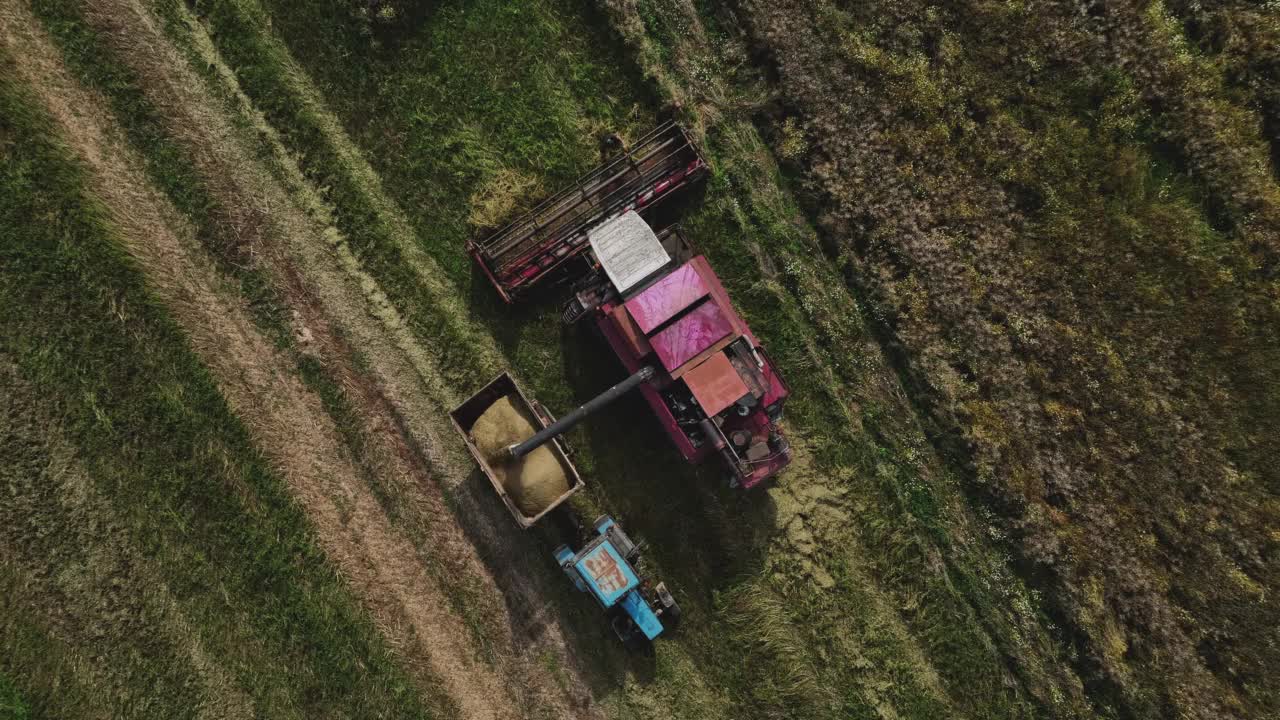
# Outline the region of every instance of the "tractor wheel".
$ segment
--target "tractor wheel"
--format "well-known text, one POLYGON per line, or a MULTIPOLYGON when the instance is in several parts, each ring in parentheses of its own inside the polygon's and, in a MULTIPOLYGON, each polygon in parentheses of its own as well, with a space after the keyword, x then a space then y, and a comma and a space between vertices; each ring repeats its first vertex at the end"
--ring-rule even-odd
POLYGON ((661 608, 661 614, 660 619, 664 627, 669 630, 674 631, 679 625, 682 616, 682 612, 679 606, 669 592, 664 584, 660 584, 656 589, 657 600, 661 608))
POLYGON ((564 325, 574 325, 589 312, 589 308, 585 307, 577 297, 575 297, 567 302, 563 309, 561 318, 564 325))
POLYGON ((661 618, 661 620, 666 630, 673 632, 679 627, 682 617, 682 612, 679 606, 673 603, 670 607, 665 608, 661 618))

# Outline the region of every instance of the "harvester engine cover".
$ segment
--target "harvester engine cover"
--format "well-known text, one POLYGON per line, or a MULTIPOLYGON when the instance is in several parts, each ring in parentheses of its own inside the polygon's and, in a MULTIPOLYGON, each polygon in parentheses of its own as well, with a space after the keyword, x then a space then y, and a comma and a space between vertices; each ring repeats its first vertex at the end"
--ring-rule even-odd
POLYGON ((749 328, 737 313, 707 259, 700 255, 678 264, 664 250, 657 237, 639 216, 629 212, 591 232, 592 249, 610 286, 604 293, 596 289, 595 323, 630 373, 649 364, 660 371, 640 390, 685 458, 696 463, 714 453, 722 456, 728 466, 731 483, 749 488, 771 477, 790 462, 790 450, 777 424, 789 390, 749 328))

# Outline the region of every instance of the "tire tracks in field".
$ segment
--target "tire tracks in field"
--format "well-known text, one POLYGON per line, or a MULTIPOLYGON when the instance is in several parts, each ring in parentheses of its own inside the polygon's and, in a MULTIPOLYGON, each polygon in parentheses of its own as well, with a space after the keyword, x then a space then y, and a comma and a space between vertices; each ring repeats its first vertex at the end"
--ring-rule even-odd
MULTIPOLYGON (((198 20, 181 10, 198 63, 212 69, 232 107, 215 107, 210 90, 191 70, 140 0, 100 4, 104 32, 127 51, 140 37, 147 52, 126 53, 126 58, 167 113, 171 130, 196 158, 217 158, 198 169, 212 187, 220 177, 229 181, 216 191, 228 207, 269 203, 261 222, 243 222, 245 228, 263 228, 249 239, 310 331, 326 365, 360 406, 378 454, 379 470, 399 478, 394 499, 403 517, 398 529, 414 537, 422 563, 444 565, 434 576, 438 583, 463 587, 465 598, 455 600, 455 612, 480 617, 492 636, 475 638, 502 677, 519 679, 509 687, 521 709, 593 715, 591 692, 579 677, 545 678, 548 655, 564 667, 582 667, 555 616, 554 591, 559 572, 529 572, 529 567, 550 567, 494 501, 445 415, 460 399, 444 378, 449 349, 420 341, 335 227, 333 212, 244 93, 198 20), (247 123, 254 133, 238 137, 227 113, 247 123), (260 164, 246 149, 251 143, 267 149, 269 157, 260 164), (457 524, 466 517, 470 537, 457 524)), ((398 208, 366 179, 373 174, 332 119, 324 125, 340 155, 358 165, 351 170, 413 267, 436 306, 431 321, 454 326, 448 336, 468 339, 468 353, 479 366, 503 366, 494 338, 466 325, 458 292, 419 247, 398 208)), ((304 100, 310 107, 315 93, 306 93, 304 100)))
MULTIPOLYGON (((67 75, 55 50, 26 9, 7 10, 5 38, 26 80, 45 102, 70 147, 88 164, 93 192, 103 200, 125 246, 147 275, 150 287, 186 331, 195 350, 216 377, 223 393, 310 517, 322 547, 359 596, 392 647, 420 685, 441 682, 465 718, 518 718, 517 707, 493 670, 476 661, 462 620, 446 609, 450 606, 406 539, 394 529, 369 490, 355 482, 359 471, 343 456, 337 431, 321 404, 289 370, 289 364, 253 326, 241 299, 232 296, 227 282, 211 269, 211 261, 196 244, 193 230, 145 180, 138 160, 120 141, 99 98, 80 87, 67 75)), ((99 4, 94 10, 131 10, 99 4)))
MULTIPOLYGON (((471 314, 459 290, 432 256, 422 249, 410 220, 397 201, 384 189, 381 177, 350 138, 306 73, 293 59, 287 47, 272 35, 262 38, 279 55, 286 70, 283 81, 291 94, 291 99, 313 118, 328 148, 352 180, 352 186, 370 206, 376 219, 412 271, 418 287, 429 295, 437 311, 432 319, 447 328, 445 336, 465 340, 470 361, 494 375, 509 364, 489 331, 465 319, 471 314)), ((178 11, 191 33, 191 39, 202 60, 216 70, 222 84, 235 95, 242 114, 251 117, 259 132, 267 137, 291 188, 306 195, 301 203, 307 211, 330 226, 335 226, 332 212, 286 151, 277 131, 253 105, 252 101, 242 92, 234 71, 226 65, 201 22, 183 4, 178 11)), ((434 388, 444 406, 455 407, 461 399, 451 387, 441 385, 434 388)), ((251 15, 268 17, 257 0, 235 0, 235 4, 246 7, 251 15)), ((144 0, 153 5, 160 0, 144 0)))

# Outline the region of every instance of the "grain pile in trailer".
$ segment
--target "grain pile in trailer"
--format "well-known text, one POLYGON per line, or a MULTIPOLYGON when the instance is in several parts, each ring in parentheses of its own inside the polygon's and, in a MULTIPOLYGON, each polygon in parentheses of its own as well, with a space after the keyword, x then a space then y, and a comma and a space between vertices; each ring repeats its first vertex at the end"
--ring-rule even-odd
POLYGON ((567 473, 554 453, 545 445, 519 459, 511 460, 507 448, 534 435, 537 429, 533 420, 518 408, 509 395, 499 399, 477 419, 471 431, 472 439, 520 510, 526 517, 535 517, 569 489, 567 473))

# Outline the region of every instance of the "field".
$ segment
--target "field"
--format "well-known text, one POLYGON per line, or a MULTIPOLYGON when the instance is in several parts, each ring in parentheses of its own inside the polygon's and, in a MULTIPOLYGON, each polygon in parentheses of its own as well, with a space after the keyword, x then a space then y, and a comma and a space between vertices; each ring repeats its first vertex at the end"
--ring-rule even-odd
POLYGON ((0 717, 795 718, 1280 718, 1280 207, 1280 9, 1274 2, 1036 3, 797 0, 0 0, 0 717), (621 366, 588 330, 561 326, 556 294, 506 307, 465 253, 466 244, 597 164, 604 133, 635 139, 671 112, 699 138, 713 173, 681 222, 793 386, 785 423, 797 459, 776 484, 750 494, 727 488, 715 470, 684 465, 638 398, 624 400, 569 434, 588 487, 572 501, 583 518, 609 512, 645 545, 648 565, 682 602, 684 623, 649 656, 627 652, 554 564, 550 529, 518 530, 466 453, 446 413, 505 368, 553 411, 574 407, 623 377, 621 366))

